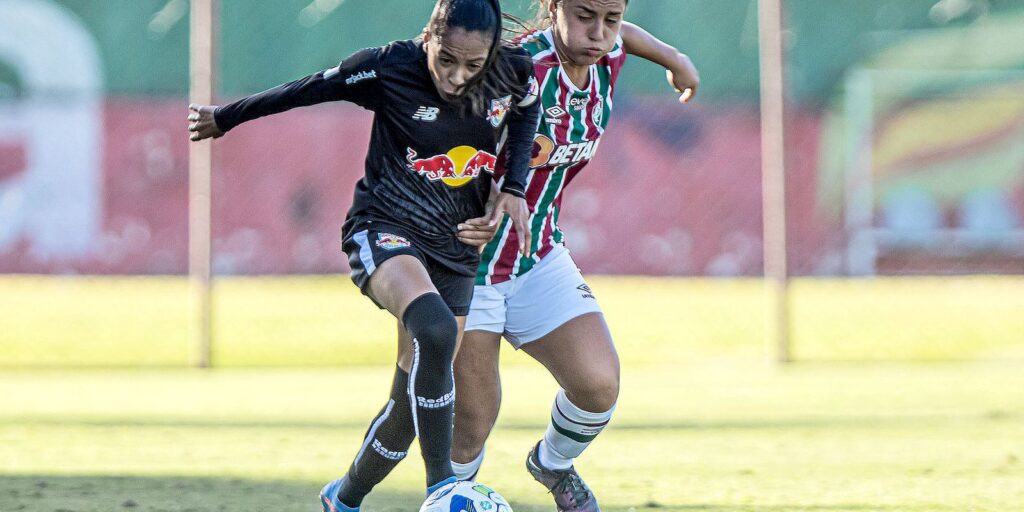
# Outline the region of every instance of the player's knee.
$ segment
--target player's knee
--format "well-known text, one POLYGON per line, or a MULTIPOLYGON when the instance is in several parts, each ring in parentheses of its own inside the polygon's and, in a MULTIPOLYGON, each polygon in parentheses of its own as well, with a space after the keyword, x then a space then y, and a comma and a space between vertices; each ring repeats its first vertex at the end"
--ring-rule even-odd
POLYGON ((454 356, 456 342, 458 334, 458 324, 451 311, 438 294, 428 293, 412 301, 403 315, 403 322, 406 328, 414 338, 420 352, 450 362, 454 356))
POLYGON ((449 313, 448 317, 438 321, 422 329, 417 333, 416 340, 421 352, 429 352, 450 362, 454 358, 456 342, 458 334, 458 326, 454 317, 449 313))
POLYGON ((610 410, 615 404, 618 398, 620 387, 619 375, 617 371, 603 371, 594 373, 573 389, 566 389, 573 403, 582 409, 592 412, 602 412, 610 410))

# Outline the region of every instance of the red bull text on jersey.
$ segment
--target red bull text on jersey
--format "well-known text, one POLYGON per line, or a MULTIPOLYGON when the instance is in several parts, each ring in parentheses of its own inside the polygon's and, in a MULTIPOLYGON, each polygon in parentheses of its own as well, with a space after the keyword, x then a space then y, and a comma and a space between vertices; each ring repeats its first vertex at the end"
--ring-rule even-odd
MULTIPOLYGON (((532 249, 530 258, 519 255, 517 236, 508 219, 501 224, 494 239, 485 247, 477 274, 476 285, 489 285, 507 281, 525 273, 553 250, 564 243, 564 236, 557 224, 564 189, 596 154, 602 135, 608 124, 612 109, 615 84, 626 57, 620 37, 611 52, 590 67, 588 88, 581 90, 573 84, 562 69, 554 46, 552 30, 548 29, 528 35, 520 44, 532 55, 541 105, 541 120, 534 138, 533 157, 527 179, 526 198, 531 214, 532 249)), ((499 160, 496 176, 502 176, 504 170, 499 160)))

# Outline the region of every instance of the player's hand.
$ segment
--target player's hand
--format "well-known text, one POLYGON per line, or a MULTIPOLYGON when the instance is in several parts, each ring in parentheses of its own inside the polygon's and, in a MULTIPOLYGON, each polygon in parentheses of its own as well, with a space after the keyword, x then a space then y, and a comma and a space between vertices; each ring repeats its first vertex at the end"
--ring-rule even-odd
POLYGON ((188 130, 190 133, 190 140, 195 141, 199 141, 210 138, 218 138, 226 134, 217 125, 214 118, 214 112, 217 106, 190 104, 189 107, 190 112, 188 116, 189 125, 188 130))
POLYGON ((507 193, 502 193, 498 195, 494 210, 491 214, 487 224, 496 229, 497 226, 503 215, 507 213, 511 219, 516 232, 519 245, 519 252, 524 256, 529 256, 531 245, 531 233, 528 226, 529 214, 529 209, 527 205, 526 200, 507 193))
POLYGON ((470 219, 458 225, 458 231, 457 236, 460 241, 468 245, 476 247, 481 251, 491 241, 495 234, 498 226, 489 224, 490 218, 490 213, 487 216, 470 219))
POLYGON ((680 103, 687 103, 695 96, 700 84, 700 78, 699 73, 692 61, 687 55, 680 53, 677 57, 677 61, 675 65, 666 71, 666 77, 671 86, 681 95, 679 99, 680 103))

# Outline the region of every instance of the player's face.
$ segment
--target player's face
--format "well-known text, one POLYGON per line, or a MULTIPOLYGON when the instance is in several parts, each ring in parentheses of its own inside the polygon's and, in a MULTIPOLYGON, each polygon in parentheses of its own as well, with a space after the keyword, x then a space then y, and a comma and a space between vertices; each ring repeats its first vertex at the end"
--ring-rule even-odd
POLYGON ((589 66, 596 62, 613 49, 627 5, 627 0, 561 0, 550 4, 556 42, 562 58, 567 59, 575 64, 589 66))
POLYGON ((470 32, 453 26, 443 37, 438 37, 428 32, 424 37, 426 48, 428 67, 435 86, 442 98, 450 101, 462 95, 465 91, 465 86, 483 70, 491 49, 492 35, 477 31, 470 32))

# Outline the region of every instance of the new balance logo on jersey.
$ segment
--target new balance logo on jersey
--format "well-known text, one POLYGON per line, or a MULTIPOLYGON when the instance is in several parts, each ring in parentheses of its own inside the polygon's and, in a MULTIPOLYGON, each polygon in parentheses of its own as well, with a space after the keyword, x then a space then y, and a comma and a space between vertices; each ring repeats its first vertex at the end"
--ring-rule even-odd
POLYGON ((368 79, 373 79, 377 78, 377 73, 373 70, 369 71, 363 71, 349 76, 346 80, 346 85, 352 85, 358 82, 368 79))
POLYGON ((412 119, 420 121, 429 122, 435 122, 439 113, 439 108, 435 107, 429 107, 421 106, 417 110, 412 117, 412 119))
POLYGON ((581 296, 584 298, 594 299, 596 300, 591 288, 585 283, 576 288, 581 292, 581 296))

